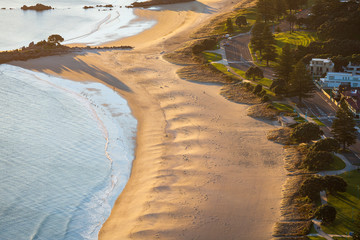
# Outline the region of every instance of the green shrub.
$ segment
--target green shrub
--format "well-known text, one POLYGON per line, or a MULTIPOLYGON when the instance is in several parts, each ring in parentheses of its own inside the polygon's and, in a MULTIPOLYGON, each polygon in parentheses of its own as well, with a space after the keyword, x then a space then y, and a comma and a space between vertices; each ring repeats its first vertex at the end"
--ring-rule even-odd
POLYGON ((338 141, 336 139, 332 138, 326 138, 318 141, 312 146, 311 146, 310 150, 315 151, 322 151, 335 152, 340 149, 340 145, 338 141))
POLYGON ((262 85, 261 84, 257 84, 254 89, 253 92, 255 94, 259 94, 262 90, 262 85))
POLYGON ((192 48, 192 53, 196 55, 196 54, 200 54, 202 51, 206 50, 204 46, 199 44, 195 44, 192 48))
POLYGON ((303 166, 310 170, 317 170, 315 171, 326 169, 327 165, 328 166, 334 161, 333 156, 331 153, 324 151, 309 151, 305 158, 303 162, 303 166))
POLYGON ((319 198, 320 196, 319 192, 325 189, 324 183, 325 185, 325 182, 323 178, 319 176, 310 176, 312 177, 308 178, 301 184, 299 192, 301 195, 305 197, 306 196, 310 198, 311 200, 315 200, 319 198))
POLYGON ((261 102, 266 103, 264 102, 269 102, 270 100, 269 96, 268 95, 264 95, 261 99, 261 102))
POLYGON ((347 184, 345 180, 342 177, 338 176, 326 176, 324 177, 325 185, 326 189, 332 194, 336 194, 338 192, 346 192, 347 184))
POLYGON ((315 214, 316 218, 322 220, 322 223, 333 223, 336 218, 336 216, 337 212, 335 208, 327 204, 320 206, 317 210, 315 214))
POLYGON ((259 97, 262 97, 266 95, 266 90, 265 89, 261 89, 263 90, 257 94, 259 97))
POLYGON ((211 38, 203 40, 201 45, 206 49, 204 50, 210 50, 215 48, 217 44, 217 42, 215 38, 211 38))
POLYGON ((293 129, 291 133, 291 137, 295 140, 300 143, 306 142, 310 142, 311 140, 315 140, 319 139, 321 134, 323 134, 323 132, 322 132, 317 124, 308 122, 305 122, 298 125, 293 129))
POLYGON ((244 84, 245 88, 249 91, 252 91, 253 90, 253 86, 248 82, 245 82, 244 84))

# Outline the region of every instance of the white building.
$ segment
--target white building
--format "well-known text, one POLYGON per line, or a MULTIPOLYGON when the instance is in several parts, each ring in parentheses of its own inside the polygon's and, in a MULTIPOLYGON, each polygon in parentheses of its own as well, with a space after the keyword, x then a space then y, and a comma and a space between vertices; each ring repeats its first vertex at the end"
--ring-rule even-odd
POLYGON ((332 88, 336 87, 337 88, 342 83, 350 83, 351 85, 351 87, 360 87, 360 75, 354 75, 350 73, 336 72, 328 72, 325 78, 320 78, 320 84, 325 88, 332 88))
POLYGON ((353 74, 354 75, 360 75, 360 65, 356 65, 351 63, 350 61, 349 64, 345 67, 343 67, 344 71, 344 72, 353 74))
POLYGON ((310 61, 309 68, 311 74, 314 78, 318 78, 322 77, 325 73, 334 71, 334 64, 330 59, 326 59, 314 58, 310 61))

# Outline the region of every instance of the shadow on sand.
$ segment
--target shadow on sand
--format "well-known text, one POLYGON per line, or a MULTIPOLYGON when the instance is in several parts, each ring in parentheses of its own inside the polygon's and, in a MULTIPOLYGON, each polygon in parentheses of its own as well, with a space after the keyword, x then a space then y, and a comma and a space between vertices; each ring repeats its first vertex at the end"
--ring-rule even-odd
POLYGON ((186 11, 190 11, 200 13, 210 14, 215 12, 215 9, 205 4, 201 3, 197 1, 193 1, 193 2, 180 3, 161 5, 155 6, 147 8, 146 9, 154 11, 164 11, 164 10, 180 12, 186 11))
POLYGON ((107 50, 100 49, 98 50, 93 49, 91 50, 85 50, 78 53, 72 53, 64 55, 58 56, 43 57, 38 59, 33 59, 25 62, 19 61, 11 62, 9 64, 25 68, 30 70, 42 72, 51 71, 59 74, 72 71, 79 73, 84 73, 88 74, 93 77, 118 89, 128 92, 133 92, 130 88, 119 79, 113 75, 100 69, 94 65, 90 65, 81 60, 76 56, 86 55, 89 53, 101 54, 99 52, 112 51, 111 49, 107 50), (46 61, 48 57, 49 61, 46 61))

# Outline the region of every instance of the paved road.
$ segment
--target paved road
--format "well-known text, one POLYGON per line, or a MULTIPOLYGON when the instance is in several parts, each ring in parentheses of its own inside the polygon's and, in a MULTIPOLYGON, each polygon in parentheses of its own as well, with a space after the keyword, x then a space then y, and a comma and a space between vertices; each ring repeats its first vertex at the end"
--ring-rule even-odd
MULTIPOLYGON (((325 136, 330 137, 332 136, 331 131, 332 122, 335 117, 338 107, 324 95, 321 91, 317 89, 314 94, 312 98, 306 99, 303 101, 306 106, 300 108, 302 112, 306 112, 310 115, 314 115, 326 125, 320 128, 324 131, 325 136)), ((352 163, 350 164, 360 165, 360 158, 357 156, 360 156, 360 134, 358 134, 357 144, 352 145, 349 149, 353 152, 344 154, 348 159, 352 163)))
MULTIPOLYGON (((227 41, 229 45, 225 46, 225 50, 227 59, 230 66, 233 67, 237 68, 243 71, 245 71, 250 67, 255 65, 253 62, 251 54, 248 47, 250 41, 250 37, 251 37, 250 33, 246 33, 244 34, 238 35, 227 41)), ((272 78, 273 76, 273 72, 271 68, 265 67, 260 67, 263 71, 266 78, 272 78)))

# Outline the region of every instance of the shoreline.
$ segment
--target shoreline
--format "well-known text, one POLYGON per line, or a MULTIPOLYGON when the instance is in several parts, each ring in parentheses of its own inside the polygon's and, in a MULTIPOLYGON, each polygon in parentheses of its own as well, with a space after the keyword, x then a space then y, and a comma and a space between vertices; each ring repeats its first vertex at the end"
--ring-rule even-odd
MULTIPOLYGON (((10 65, 2 64, 0 69, 5 78, 13 80, 14 84, 21 83, 27 83, 34 91, 45 92, 48 100, 53 98, 64 104, 66 99, 70 99, 64 111, 70 115, 80 108, 82 114, 73 116, 74 124, 87 118, 87 125, 93 127, 89 133, 81 128, 87 129, 83 125, 78 132, 86 135, 92 144, 87 146, 85 140, 72 152, 71 148, 64 151, 70 156, 55 154, 57 159, 63 159, 64 165, 67 163, 66 158, 75 164, 82 163, 83 168, 90 172, 76 173, 66 175, 67 171, 61 165, 55 176, 59 174, 71 177, 75 180, 74 176, 82 176, 86 175, 93 176, 92 170, 96 171, 93 181, 89 181, 90 191, 81 191, 83 180, 79 180, 78 184, 72 184, 65 179, 57 178, 53 181, 46 181, 38 183, 49 185, 56 183, 56 187, 64 187, 68 189, 79 189, 79 192, 71 194, 71 192, 64 190, 63 194, 69 203, 65 206, 61 204, 64 200, 59 200, 58 205, 54 208, 55 199, 48 201, 40 199, 46 194, 50 196, 54 194, 51 189, 35 191, 38 196, 27 202, 33 206, 43 203, 41 207, 46 208, 45 217, 50 217, 60 211, 70 219, 58 218, 59 226, 67 224, 72 233, 76 228, 78 234, 84 234, 95 239, 101 226, 109 216, 114 203, 126 184, 129 177, 135 152, 135 133, 137 126, 137 121, 131 114, 130 108, 127 104, 126 100, 111 89, 99 82, 79 82, 56 77, 42 73, 31 71, 10 65), (92 146, 96 153, 90 154, 89 146, 92 146), (73 101, 77 107, 73 108, 73 101), (88 199, 84 203, 84 196, 88 199), (76 227, 82 225, 81 229, 76 227), (101 183, 100 186, 94 183, 101 183), (94 166, 99 167, 94 170, 94 166)), ((34 223, 40 223, 44 220, 35 214, 33 221, 26 224, 26 228, 31 230, 40 237, 47 238, 51 233, 34 223)), ((66 135, 56 139, 57 144, 49 144, 48 148, 55 149, 61 145, 64 150, 67 145, 60 141, 67 139, 66 135)), ((40 133, 45 129, 36 125, 32 125, 32 129, 40 132, 39 136, 46 137, 46 134, 40 133)), ((42 151, 34 147, 33 155, 42 156, 42 151)), ((60 227, 55 232, 65 235, 70 234, 60 227)), ((39 160, 38 164, 45 168, 49 162, 39 160)), ((24 110, 25 114, 33 112, 34 106, 28 110, 24 110)), ((28 184, 30 189, 36 188, 33 182, 28 184)), ((22 197, 21 192, 14 191, 14 195, 22 197)), ((41 179, 42 173, 35 175, 35 179, 41 179)), ((71 123, 63 121, 68 126, 71 130, 71 123)), ((18 202, 11 203, 16 209, 18 202)), ((42 118, 35 117, 40 124, 42 118)), ((14 229, 18 227, 18 223, 14 223, 14 229)), ((56 126, 52 133, 56 135, 56 126)), ((20 238, 15 233, 14 238, 20 238)), ((67 132, 63 128, 59 131, 67 132)), ((3 204, 10 204, 6 200, 3 204)), ((6 99, 10 102, 15 99, 6 99)), ((23 138, 26 139, 26 130, 23 138)), ((76 133, 70 136, 76 137, 76 133)), ((54 166, 58 166, 54 160, 54 166)), ((10 237, 5 234, 4 238, 10 237)))
MULTIPOLYGON (((154 14, 159 22, 152 28, 132 37, 116 41, 123 45, 131 41, 136 49, 129 52, 118 51, 47 57, 26 62, 15 62, 14 65, 78 81, 101 81, 109 84, 110 80, 126 85, 131 91, 119 90, 120 94, 127 100, 133 114, 138 121, 135 156, 130 178, 123 191, 116 201, 109 218, 103 226, 99 234, 99 239, 111 239, 115 236, 120 239, 149 239, 153 238, 168 239, 240 239, 270 239, 272 232, 272 227, 280 217, 281 188, 285 181, 285 170, 283 169, 282 146, 269 142, 266 138, 266 131, 274 127, 266 123, 246 116, 247 105, 231 103, 219 95, 219 86, 187 82, 178 78, 175 71, 180 67, 162 60, 162 53, 179 47, 193 30, 193 26, 202 23, 214 14, 202 14, 200 7, 218 7, 221 3, 228 7, 236 4, 209 1, 199 7, 196 11, 186 10, 178 12, 168 9, 154 14)), ((142 10, 147 17, 152 17, 151 11, 142 10)), ((193 9, 189 4, 185 4, 184 9, 193 9)))

